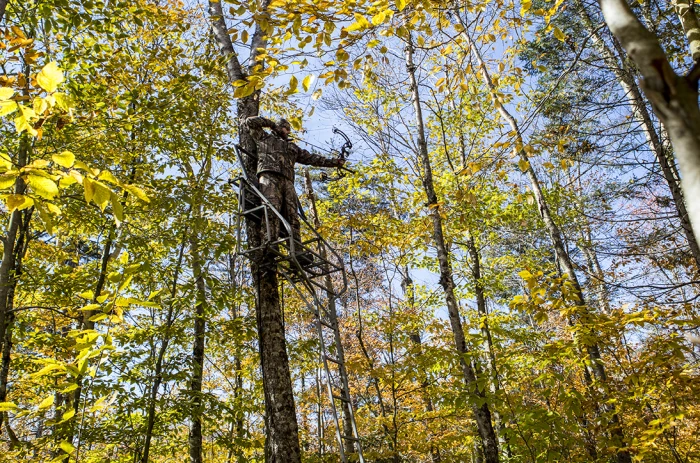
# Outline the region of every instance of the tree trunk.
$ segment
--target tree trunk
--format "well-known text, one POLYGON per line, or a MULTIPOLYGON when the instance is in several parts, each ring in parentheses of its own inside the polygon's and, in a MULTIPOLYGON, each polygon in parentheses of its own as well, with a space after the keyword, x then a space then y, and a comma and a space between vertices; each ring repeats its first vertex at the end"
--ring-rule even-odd
POLYGON ((4 17, 8 0, 0 0, 0 21, 2 21, 4 17))
POLYGON ((674 0, 672 3, 677 14, 687 39, 693 61, 697 62, 700 61, 700 25, 694 8, 695 2, 692 0, 674 0))
MULTIPOLYGON (((199 246, 199 235, 194 231, 190 237, 190 248, 195 286, 196 300, 194 310, 194 339, 192 351, 192 375, 190 385, 191 403, 191 425, 188 439, 190 463, 202 463, 202 417, 203 411, 202 390, 206 321, 205 317, 206 301, 206 289, 199 246)), ((198 214, 194 221, 202 221, 201 216, 198 214)))
POLYGON ((700 61, 696 63, 687 76, 680 76, 675 73, 656 37, 644 27, 624 0, 599 0, 603 15, 612 33, 619 41, 637 67, 643 78, 642 88, 650 101, 654 111, 666 128, 680 166, 681 182, 684 196, 690 199, 687 205, 688 213, 696 242, 700 241, 700 201, 696 201, 700 196, 700 109, 698 105, 698 81, 700 77, 700 61))
MULTIPOLYGON (((251 266, 251 270, 256 290, 256 314, 265 401, 265 414, 266 432, 265 455, 266 463, 300 463, 300 452, 296 414, 278 290, 277 272, 268 270, 275 267, 270 263, 271 255, 255 255, 251 266)), ((246 72, 242 67, 227 31, 221 3, 217 1, 209 1, 209 12, 215 37, 226 62, 226 68, 230 82, 244 80, 250 71, 246 72)), ((239 136, 241 144, 252 156, 246 156, 244 162, 246 171, 252 174, 256 171, 257 160, 255 142, 239 124, 239 136)), ((252 95, 238 100, 238 113, 239 123, 249 117, 258 115, 260 91, 256 91, 252 95)), ((251 55, 249 59, 251 66, 259 65, 257 58, 266 48, 265 32, 258 21, 250 46, 251 55)), ((248 239, 253 247, 261 243, 261 231, 259 225, 250 220, 245 220, 248 239)), ((267 13, 271 0, 263 0, 259 6, 257 16, 264 17, 267 13)))
MULTIPOLYGON (((474 282, 477 308, 480 318, 480 327, 482 335, 486 342, 486 363, 489 380, 490 393, 495 397, 500 390, 500 383, 492 337, 489 326, 484 284, 482 279, 480 261, 480 255, 473 237, 470 233, 467 239, 467 245, 468 251, 471 256, 471 271, 474 282)), ((500 412, 494 406, 493 414, 496 428, 498 432, 499 445, 506 451, 507 458, 511 458, 510 445, 507 438, 503 421, 500 412)))
MULTIPOLYGON (((12 287, 15 285, 16 251, 18 235, 22 222, 22 211, 14 210, 10 215, 10 221, 6 234, 3 238, 3 251, 2 260, 0 263, 0 343, 4 342, 5 337, 6 321, 8 314, 8 304, 9 300, 8 296, 12 287)), ((19 169, 25 166, 29 160, 29 153, 31 148, 27 133, 21 136, 18 153, 17 168, 19 169)), ((26 184, 22 178, 18 177, 15 183, 14 193, 21 195, 26 191, 26 184)))
POLYGON ((479 387, 475 370, 467 357, 470 355, 466 342, 459 312, 459 308, 454 291, 455 287, 449 255, 445 241, 437 196, 434 189, 431 167, 425 134, 419 90, 415 74, 416 67, 413 60, 414 49, 411 37, 409 33, 406 49, 406 63, 409 77, 418 133, 419 154, 422 165, 423 177, 422 182, 427 196, 429 212, 433 227, 433 240, 436 247, 440 273, 440 283, 443 288, 450 321, 454 337, 455 346, 459 354, 466 387, 472 399, 472 407, 481 439, 483 444, 486 463, 495 463, 499 462, 498 444, 491 420, 491 414, 484 391, 479 387))

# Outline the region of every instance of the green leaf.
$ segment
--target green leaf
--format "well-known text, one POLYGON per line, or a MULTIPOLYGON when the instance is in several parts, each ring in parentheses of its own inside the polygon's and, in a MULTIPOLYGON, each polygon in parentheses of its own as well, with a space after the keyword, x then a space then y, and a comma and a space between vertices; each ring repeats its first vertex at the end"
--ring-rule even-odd
POLYGON ((50 62, 37 74, 36 79, 38 84, 45 90, 50 93, 56 91, 58 85, 65 80, 63 73, 59 68, 56 62, 50 62))
POLYGON ((75 157, 73 153, 69 151, 64 151, 60 153, 52 155, 52 160, 58 165, 64 167, 69 168, 73 166, 75 162, 75 157))
POLYGON ((39 410, 43 410, 47 409, 53 405, 54 403, 55 395, 51 395, 42 400, 38 407, 39 410))

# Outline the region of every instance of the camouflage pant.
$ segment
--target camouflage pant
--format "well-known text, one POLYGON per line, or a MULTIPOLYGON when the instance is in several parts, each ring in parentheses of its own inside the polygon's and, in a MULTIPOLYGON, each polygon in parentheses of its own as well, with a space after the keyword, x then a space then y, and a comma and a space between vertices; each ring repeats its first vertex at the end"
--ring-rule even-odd
MULTIPOLYGON (((279 175, 272 173, 262 172, 259 177, 260 189, 262 193, 274 207, 290 225, 294 239, 296 243, 301 243, 300 223, 297 213, 297 197, 293 182, 279 175)), ((272 213, 268 215, 270 235, 268 237, 270 241, 274 241, 283 236, 288 236, 286 228, 281 223, 277 216, 272 213)))

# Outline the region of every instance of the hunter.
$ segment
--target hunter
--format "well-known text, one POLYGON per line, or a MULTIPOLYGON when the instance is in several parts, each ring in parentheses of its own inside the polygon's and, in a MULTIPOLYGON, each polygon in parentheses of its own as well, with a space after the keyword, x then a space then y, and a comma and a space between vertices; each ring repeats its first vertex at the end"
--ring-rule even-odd
MULTIPOLYGON (((262 193, 290 224, 295 242, 296 257, 301 265, 309 263, 310 257, 301 252, 301 244, 300 224, 297 212, 297 197, 294 185, 295 169, 295 163, 320 167, 343 167, 345 159, 329 159, 309 152, 299 147, 289 140, 291 125, 287 120, 281 119, 276 123, 266 118, 259 116, 246 118, 244 125, 256 143, 258 154, 257 175, 262 193), (271 128, 270 133, 266 132, 263 128, 271 128)), ((270 241, 276 241, 280 236, 280 221, 273 215, 270 219, 270 241)))

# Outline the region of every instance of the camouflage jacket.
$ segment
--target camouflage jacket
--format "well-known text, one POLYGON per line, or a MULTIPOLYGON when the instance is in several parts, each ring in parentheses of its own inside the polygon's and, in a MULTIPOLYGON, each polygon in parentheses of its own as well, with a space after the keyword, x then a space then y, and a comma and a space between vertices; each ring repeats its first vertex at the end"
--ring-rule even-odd
POLYGON ((265 172, 272 172, 277 173, 288 179, 293 181, 295 174, 294 167, 296 163, 321 167, 335 167, 339 165, 338 161, 313 154, 284 139, 273 132, 268 133, 262 129, 265 127, 272 128, 275 124, 267 118, 257 116, 246 118, 245 126, 257 144, 258 155, 257 174, 265 172))

